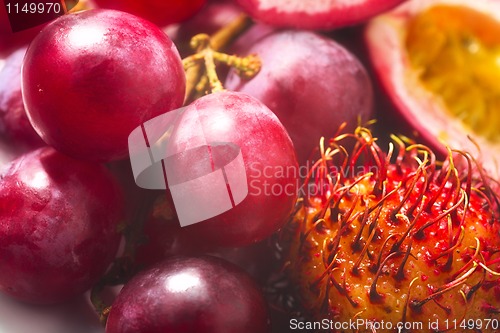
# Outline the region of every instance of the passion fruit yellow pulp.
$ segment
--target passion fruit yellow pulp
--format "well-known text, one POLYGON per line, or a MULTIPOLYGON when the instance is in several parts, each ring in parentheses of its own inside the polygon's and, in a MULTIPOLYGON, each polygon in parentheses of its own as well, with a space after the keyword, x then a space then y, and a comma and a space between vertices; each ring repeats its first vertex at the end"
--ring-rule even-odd
POLYGON ((420 135, 434 147, 442 150, 443 142, 454 148, 467 150, 480 155, 485 167, 495 176, 499 176, 500 150, 500 2, 485 0, 470 1, 450 0, 441 0, 435 1, 419 0, 408 2, 394 10, 371 21, 366 30, 366 38, 372 64, 384 88, 397 110, 420 135))

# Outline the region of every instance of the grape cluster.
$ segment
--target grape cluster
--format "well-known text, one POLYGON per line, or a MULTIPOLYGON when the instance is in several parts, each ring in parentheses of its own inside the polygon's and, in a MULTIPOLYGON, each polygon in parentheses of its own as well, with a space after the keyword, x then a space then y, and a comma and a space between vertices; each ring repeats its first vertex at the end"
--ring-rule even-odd
MULTIPOLYGON (((242 203, 228 211, 196 225, 180 228, 174 214, 168 218, 150 216, 153 195, 142 192, 134 185, 129 163, 120 161, 128 157, 128 137, 132 131, 150 119, 181 107, 185 97, 186 81, 182 62, 176 47, 160 28, 142 17, 159 24, 182 20, 200 7, 201 1, 187 6, 180 1, 173 17, 165 17, 164 10, 148 6, 146 14, 133 2, 111 4, 103 1, 100 5, 115 9, 93 9, 65 15, 44 27, 28 45, 10 55, 1 71, 1 131, 7 145, 12 143, 15 152, 7 156, 0 184, 1 292, 27 303, 50 304, 70 301, 93 287, 92 298, 113 278, 123 258, 130 259, 129 244, 134 244, 134 261, 127 262, 134 267, 117 276, 127 281, 139 270, 150 268, 132 279, 110 308, 97 309, 110 312, 106 332, 200 331, 209 332, 266 332, 270 325, 266 303, 258 285, 239 267, 215 256, 238 262, 242 255, 229 255, 217 247, 247 245, 264 240, 283 225, 296 202, 298 178, 296 174, 263 177, 265 167, 297 169, 295 151, 287 132, 277 118, 262 102, 245 94, 225 91, 199 98, 184 111, 180 124, 169 140, 170 149, 182 151, 201 135, 194 129, 198 120, 203 126, 203 139, 209 143, 205 152, 214 166, 228 154, 219 143, 228 142, 238 148, 243 157, 245 175, 256 184, 242 203), (262 184, 289 186, 290 194, 268 195, 251 193, 262 184), (148 217, 171 224, 162 228, 156 249, 153 235, 148 234, 148 217), (125 254, 116 260, 121 237, 125 239, 125 254), (140 305, 139 324, 128 315, 140 305), (155 256, 143 258, 149 247, 154 249, 155 256), (142 292, 152 303, 146 305, 139 296, 142 292), (144 322, 143 313, 157 313, 144 322), (168 248, 169 239, 176 243, 174 251, 168 248), (198 256, 209 251, 214 256, 198 256), (158 281, 145 289, 140 286, 158 281)), ((182 172, 200 165, 200 153, 179 156, 175 166, 182 172)), ((172 210, 168 197, 158 201, 172 210)))

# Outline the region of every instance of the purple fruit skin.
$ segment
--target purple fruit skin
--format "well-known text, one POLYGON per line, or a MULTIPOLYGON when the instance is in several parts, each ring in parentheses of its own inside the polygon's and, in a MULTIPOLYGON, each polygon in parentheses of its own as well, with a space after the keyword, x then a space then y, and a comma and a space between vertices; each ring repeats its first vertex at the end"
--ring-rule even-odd
POLYGON ((114 302, 106 326, 106 333, 263 333, 269 332, 269 322, 266 304, 256 284, 239 268, 219 258, 205 256, 201 257, 172 257, 139 274, 127 283, 114 302))
POLYGON ((0 176, 0 290, 19 300, 40 304, 51 304, 65 301, 84 292, 96 283, 111 263, 117 251, 121 235, 117 229, 123 218, 123 194, 115 180, 105 167, 98 164, 79 161, 66 156, 49 147, 43 147, 20 157, 7 166, 0 176))
POLYGON ((356 57, 334 41, 311 32, 289 30, 277 32, 266 36, 247 50, 246 54, 256 53, 261 59, 263 65, 260 71, 253 79, 247 80, 241 79, 234 70, 230 72, 224 86, 228 89, 246 93, 257 98, 269 107, 278 117, 288 131, 296 149, 299 163, 305 163, 314 148, 318 146, 321 135, 327 139, 334 135, 343 122, 347 122, 349 129, 354 129, 358 124, 358 118, 362 123, 371 119, 373 108, 373 95, 372 84, 366 71, 356 57))
POLYGON ((27 148, 35 148, 44 145, 43 141, 34 130, 27 117, 23 102, 21 88, 21 68, 27 47, 24 47, 17 50, 7 57, 4 66, 0 71, 0 135, 12 140, 17 144, 21 144, 27 148))
MULTIPOLYGON (((253 97, 243 93, 224 91, 207 95, 198 99, 186 108, 182 120, 182 124, 172 134, 169 144, 172 151, 185 151, 200 139, 200 134, 192 130, 200 122, 203 126, 203 137, 208 143, 229 142, 240 147, 247 178, 248 194, 241 203, 218 215, 203 221, 182 228, 182 232, 190 239, 197 239, 204 244, 226 247, 235 247, 247 245, 263 240, 275 232, 285 224, 295 205, 298 192, 298 165, 292 142, 287 132, 276 116, 262 103, 253 97), (263 187, 278 189, 278 191, 265 190, 263 187)), ((199 165, 200 156, 192 154, 182 159, 183 167, 178 170, 189 170, 194 165, 199 165)))
POLYGON ((113 10, 94 9, 60 17, 45 27, 29 46, 22 70, 22 92, 27 113, 32 125, 45 142, 63 153, 77 158, 98 161, 108 161, 122 159, 128 155, 128 137, 132 130, 147 120, 181 106, 184 98, 185 84, 185 75, 177 49, 170 39, 154 24, 133 15, 113 10))

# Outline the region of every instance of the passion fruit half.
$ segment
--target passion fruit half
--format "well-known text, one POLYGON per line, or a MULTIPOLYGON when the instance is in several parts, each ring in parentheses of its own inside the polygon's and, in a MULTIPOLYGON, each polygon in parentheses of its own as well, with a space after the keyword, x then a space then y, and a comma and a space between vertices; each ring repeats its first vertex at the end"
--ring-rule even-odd
POLYGON ((268 24, 279 27, 299 28, 317 30, 328 30, 356 24, 363 22, 376 15, 392 8, 405 0, 297 0, 235 0, 246 11, 254 18, 268 24))
POLYGON ((369 22, 365 35, 372 65, 381 83, 397 110, 424 140, 438 150, 443 148, 443 142, 449 147, 478 153, 485 168, 498 178, 500 161, 500 2, 492 0, 412 0, 369 22))

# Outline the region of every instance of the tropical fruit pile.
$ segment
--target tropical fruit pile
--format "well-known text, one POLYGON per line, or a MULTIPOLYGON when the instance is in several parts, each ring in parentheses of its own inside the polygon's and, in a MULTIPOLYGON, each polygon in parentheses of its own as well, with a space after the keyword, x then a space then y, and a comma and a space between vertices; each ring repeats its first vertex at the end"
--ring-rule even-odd
POLYGON ((403 332, 500 332, 500 2, 493 0, 355 0, 192 0, 142 1, 88 0, 78 2, 18 4, 8 0, 0 10, 0 310, 0 331, 50 333, 83 332, 130 333, 403 332), (11 28, 19 13, 41 22, 49 9, 64 8, 65 14, 15 33, 11 28))

